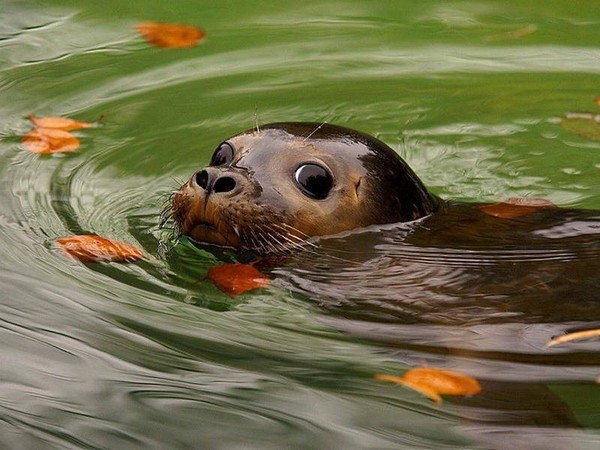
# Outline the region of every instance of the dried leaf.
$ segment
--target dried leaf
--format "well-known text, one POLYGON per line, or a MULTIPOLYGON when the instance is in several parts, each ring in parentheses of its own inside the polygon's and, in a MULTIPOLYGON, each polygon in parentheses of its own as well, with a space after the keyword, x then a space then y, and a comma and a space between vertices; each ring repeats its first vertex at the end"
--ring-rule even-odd
POLYGON ((546 347, 549 347, 560 344, 573 341, 580 340, 588 339, 596 337, 600 337, 600 328, 596 329, 585 330, 573 332, 551 339, 546 345, 546 347))
POLYGON ((46 128, 35 128, 22 138, 22 146, 26 149, 34 153, 43 154, 62 153, 73 152, 79 147, 80 143, 78 139, 70 132, 58 129, 46 128))
POLYGON ((442 404, 442 398, 439 392, 430 386, 426 384, 420 384, 414 383, 404 380, 400 383, 405 387, 415 391, 427 397, 433 401, 438 404, 442 404))
POLYGON ((561 119, 561 124, 562 128, 587 140, 600 141, 600 114, 584 113, 570 113, 561 119))
POLYGON ((224 264, 209 269, 208 276, 217 288, 231 296, 239 295, 251 290, 264 287, 270 284, 270 279, 264 274, 258 270, 251 264, 232 263, 230 264, 224 264))
POLYGON ((600 97, 596 96, 594 98, 594 102, 598 105, 600 106, 600 97))
POLYGON ((81 261, 86 262, 132 262, 143 258, 143 255, 139 249, 133 245, 95 235, 76 235, 57 239, 56 242, 64 253, 81 261))
POLYGON ((485 213, 492 216, 500 218, 509 219, 516 218, 528 215, 540 209, 549 208, 556 208, 556 205, 547 200, 538 198, 510 198, 502 202, 493 204, 479 206, 478 208, 485 213))
POLYGON ((196 46, 201 39, 205 37, 205 32, 201 29, 195 26, 179 24, 173 24, 154 22, 143 22, 136 25, 136 29, 140 35, 153 45, 165 48, 180 48, 196 46))
POLYGON ((475 395, 481 391, 481 386, 477 380, 459 372, 449 370, 432 368, 414 368, 405 373, 404 378, 405 381, 415 385, 425 385, 433 389, 440 394, 445 395, 475 395))
POLYGON ((36 118, 33 114, 29 114, 29 119, 31 120, 35 127, 39 128, 54 129, 69 131, 84 128, 88 128, 93 126, 93 123, 82 122, 67 118, 57 117, 52 117, 36 118))
POLYGON ((406 372, 403 377, 399 377, 382 374, 376 374, 375 378, 379 380, 391 382, 399 384, 423 394, 437 403, 441 403, 441 395, 474 395, 481 392, 481 386, 477 380, 459 372, 442 369, 430 368, 415 368, 406 372))

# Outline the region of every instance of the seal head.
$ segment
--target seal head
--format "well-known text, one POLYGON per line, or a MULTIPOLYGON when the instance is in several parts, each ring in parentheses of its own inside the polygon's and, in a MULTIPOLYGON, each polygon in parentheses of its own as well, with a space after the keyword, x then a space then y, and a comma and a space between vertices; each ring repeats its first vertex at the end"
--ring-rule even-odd
POLYGON ((412 221, 432 213, 436 202, 408 165, 389 147, 374 137, 349 129, 328 124, 302 123, 275 123, 234 136, 219 145, 213 155, 209 166, 196 173, 173 196, 171 207, 174 219, 181 233, 198 242, 244 248, 263 254, 302 246, 308 237, 329 235, 369 225, 412 221))

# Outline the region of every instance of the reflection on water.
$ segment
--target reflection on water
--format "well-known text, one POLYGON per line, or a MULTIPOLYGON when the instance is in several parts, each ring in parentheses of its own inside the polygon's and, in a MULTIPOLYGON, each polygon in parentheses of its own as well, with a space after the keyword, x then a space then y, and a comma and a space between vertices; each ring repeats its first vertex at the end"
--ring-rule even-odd
POLYGON ((374 5, 360 1, 259 4, 252 2, 178 2, 176 6, 148 0, 92 2, 7 1, 0 10, 0 337, 0 448, 458 448, 598 448, 598 340, 591 340, 546 347, 547 340, 572 330, 600 327, 599 237, 598 144, 567 133, 554 120, 568 111, 593 110, 600 68, 597 5, 526 2, 393 2, 374 5), (221 139, 252 127, 256 111, 261 123, 289 120, 329 121, 375 134, 400 152, 436 195, 457 200, 489 201, 518 196, 543 197, 568 208, 542 211, 513 221, 492 218, 466 204, 454 204, 414 226, 389 226, 322 240, 315 252, 267 262, 275 286, 231 300, 202 278, 211 266, 237 257, 229 251, 207 252, 182 241, 162 258, 159 254, 158 216, 170 193, 207 161, 221 139), (482 381, 483 394, 435 405, 419 394, 373 380, 373 373, 399 373, 423 364, 460 370, 482 381), (19 147, 20 137, 30 129, 29 114, 66 116, 103 125, 97 129, 76 131, 83 144, 75 154, 51 157, 33 156, 19 147), (150 257, 134 265, 85 265, 65 259, 52 242, 59 237, 85 231, 137 244, 150 257), (150 48, 133 32, 136 22, 152 19, 195 23, 207 30, 207 40, 195 49, 168 51, 150 48))

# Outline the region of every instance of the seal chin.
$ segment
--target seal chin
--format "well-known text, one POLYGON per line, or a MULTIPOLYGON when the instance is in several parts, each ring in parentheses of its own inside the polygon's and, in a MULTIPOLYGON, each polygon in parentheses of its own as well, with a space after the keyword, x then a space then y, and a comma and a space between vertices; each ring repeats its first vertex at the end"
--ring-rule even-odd
POLYGON ((179 229, 182 234, 199 243, 206 243, 218 245, 232 246, 236 247, 240 245, 236 240, 234 235, 225 224, 212 202, 207 203, 207 199, 202 195, 188 183, 178 190, 173 198, 172 207, 172 216, 179 229))
POLYGON ((199 243, 206 243, 210 244, 234 247, 238 248, 242 246, 242 244, 236 236, 232 235, 232 233, 223 233, 214 225, 208 222, 201 221, 193 225, 190 231, 186 234, 193 240, 199 243))

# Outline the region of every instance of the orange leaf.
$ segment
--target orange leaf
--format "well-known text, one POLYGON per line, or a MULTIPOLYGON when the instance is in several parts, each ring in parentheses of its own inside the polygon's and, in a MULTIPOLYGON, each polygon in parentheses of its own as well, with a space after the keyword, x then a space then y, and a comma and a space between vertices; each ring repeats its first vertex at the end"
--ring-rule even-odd
POLYGON ((201 29, 197 27, 189 25, 160 23, 158 22, 143 22, 136 25, 136 29, 140 35, 153 45, 165 48, 180 48, 196 46, 201 39, 205 36, 205 32, 201 29))
POLYGON ((92 127, 94 125, 86 122, 82 122, 67 118, 57 117, 52 117, 36 118, 33 114, 29 114, 29 118, 37 128, 59 129, 60 130, 69 131, 77 129, 92 127))
POLYGON ((270 284, 269 278, 264 274, 258 270, 251 264, 232 263, 230 264, 224 264, 209 269, 208 276, 217 288, 231 296, 239 295, 248 291, 266 286, 270 284))
POLYGON ((64 253, 81 261, 86 262, 129 262, 138 260, 143 258, 143 255, 139 249, 133 245, 95 235, 76 235, 57 239, 56 242, 64 253))
POLYGON ((376 374, 375 373, 374 378, 378 380, 401 384, 404 382, 404 378, 396 376, 384 374, 376 374))
POLYGON ((80 143, 78 139, 70 132, 58 129, 46 128, 36 128, 23 137, 22 142, 22 146, 26 149, 34 153, 43 154, 62 153, 73 152, 79 147, 80 143))
POLYGON ((430 368, 414 368, 405 373, 404 378, 405 382, 407 382, 418 385, 425 385, 433 389, 440 394, 445 395, 473 395, 481 392, 481 387, 478 381, 470 377, 459 372, 442 369, 430 368))
POLYGON ((399 377, 382 374, 376 374, 375 378, 379 380, 397 383, 421 393, 440 404, 441 400, 440 395, 475 395, 481 391, 481 386, 477 380, 459 372, 442 369, 430 368, 415 368, 406 372, 403 377, 399 377))
POLYGON ((510 198, 502 202, 493 204, 478 206, 480 210, 489 215, 500 218, 509 219, 516 218, 528 215, 540 209, 549 208, 556 208, 556 205, 547 200, 538 198, 510 198))
POLYGON ((439 392, 438 392, 432 387, 426 384, 420 384, 407 381, 403 380, 400 384, 401 384, 405 387, 415 391, 427 397, 435 402, 435 403, 440 404, 442 403, 442 398, 439 392))

